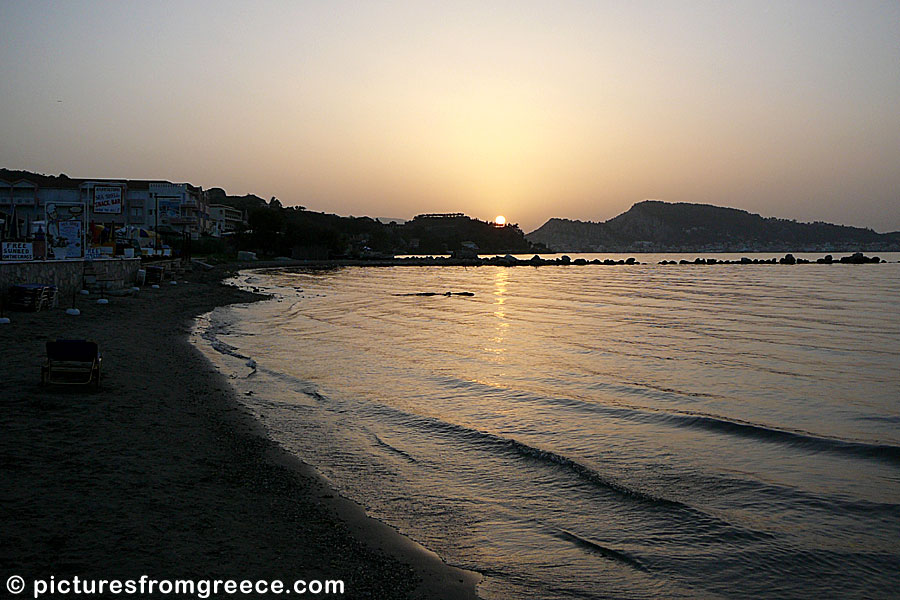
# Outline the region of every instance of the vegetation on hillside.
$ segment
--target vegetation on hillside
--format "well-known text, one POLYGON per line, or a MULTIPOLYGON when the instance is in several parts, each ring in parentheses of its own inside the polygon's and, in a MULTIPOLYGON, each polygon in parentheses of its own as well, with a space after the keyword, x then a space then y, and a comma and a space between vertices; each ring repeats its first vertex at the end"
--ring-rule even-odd
POLYGON ((772 217, 768 218, 742 210, 703 204, 644 201, 634 205, 626 212, 603 223, 552 219, 526 237, 531 241, 543 243, 558 251, 670 251, 825 250, 853 250, 862 249, 883 250, 900 249, 900 234, 880 234, 870 229, 837 225, 819 222, 805 223, 772 217))
POLYGON ((257 251, 267 255, 309 259, 321 259, 339 257, 380 257, 401 254, 460 254, 476 252, 483 254, 523 253, 546 250, 543 246, 528 242, 520 228, 514 224, 500 226, 459 214, 443 215, 420 215, 405 223, 384 223, 369 217, 347 217, 306 210, 303 206, 284 207, 276 197, 267 203, 254 196, 235 197, 216 195, 216 202, 230 205, 245 211, 248 216, 248 228, 234 236, 237 249, 257 251))

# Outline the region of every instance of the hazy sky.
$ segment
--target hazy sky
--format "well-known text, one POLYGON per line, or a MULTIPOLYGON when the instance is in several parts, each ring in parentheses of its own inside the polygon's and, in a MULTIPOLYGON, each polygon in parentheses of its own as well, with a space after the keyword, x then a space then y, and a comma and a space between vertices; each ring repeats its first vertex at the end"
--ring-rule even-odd
POLYGON ((251 193, 338 214, 410 218, 416 213, 460 211, 486 220, 502 213, 529 232, 553 216, 605 221, 645 198, 735 206, 765 215, 900 230, 900 1, 586 1, 298 2, 51 2, 0 0, 0 166, 78 177, 158 178, 224 188, 231 194, 251 193))

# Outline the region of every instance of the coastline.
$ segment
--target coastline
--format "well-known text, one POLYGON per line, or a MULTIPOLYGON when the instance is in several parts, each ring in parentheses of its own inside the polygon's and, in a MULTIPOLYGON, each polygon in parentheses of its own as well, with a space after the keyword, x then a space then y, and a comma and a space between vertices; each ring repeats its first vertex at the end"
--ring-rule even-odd
MULTIPOLYGON (((0 575, 21 575, 26 581, 73 576, 111 579, 135 577, 217 579, 344 580, 347 598, 474 598, 478 575, 447 566, 439 557, 366 514, 361 507, 332 491, 314 469, 280 449, 241 405, 229 383, 187 339, 195 318, 219 306, 264 298, 220 283, 236 266, 187 274, 187 282, 142 290, 137 296, 111 298, 109 305, 97 305, 94 298, 77 298, 81 316, 68 316, 62 308, 38 313, 11 313, 12 323, 0 326, 0 375, 3 381, 0 446, 0 499, 4 512, 4 527, 0 537, 0 575), (46 339, 86 338, 98 341, 103 355, 103 389, 95 393, 38 386, 46 339)), ((255 263, 240 268, 260 268, 268 265, 255 263)))

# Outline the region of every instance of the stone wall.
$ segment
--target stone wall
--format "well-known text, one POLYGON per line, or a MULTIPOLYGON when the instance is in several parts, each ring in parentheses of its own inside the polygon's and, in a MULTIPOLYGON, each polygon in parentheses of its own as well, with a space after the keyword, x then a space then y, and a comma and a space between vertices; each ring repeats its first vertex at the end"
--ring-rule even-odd
MULTIPOLYGON (((65 260, 31 261, 27 262, 0 262, 0 294, 5 295, 11 286, 24 283, 41 283, 57 286, 60 298, 67 298, 82 288, 85 261, 79 259, 65 260)), ((118 259, 96 260, 91 263, 98 279, 111 280, 119 284, 112 287, 127 287, 133 285, 140 265, 140 259, 118 259)))
POLYGON ((93 261, 93 269, 99 280, 104 280, 112 282, 111 289, 135 286, 137 272, 141 267, 141 262, 139 258, 133 258, 130 259, 97 260, 93 261))

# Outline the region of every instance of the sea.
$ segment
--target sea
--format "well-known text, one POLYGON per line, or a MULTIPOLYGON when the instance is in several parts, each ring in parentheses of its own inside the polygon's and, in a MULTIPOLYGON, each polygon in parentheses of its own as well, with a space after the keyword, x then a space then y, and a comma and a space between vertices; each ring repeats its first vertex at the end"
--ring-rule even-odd
MULTIPOLYGON (((674 598, 887 598, 900 593, 900 254, 881 254, 888 263, 859 265, 658 265, 658 260, 692 260, 699 255, 638 255, 635 266, 414 266, 244 271, 232 283, 273 295, 270 301, 219 308, 198 320, 192 339, 230 379, 240 398, 283 448, 316 468, 337 491, 453 565, 481 573, 480 596, 486 599, 674 598)), ((570 255, 574 258, 625 259, 627 255, 570 255)), ((703 255, 734 260, 741 255, 703 255)))

